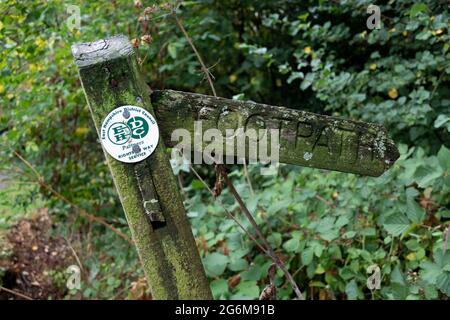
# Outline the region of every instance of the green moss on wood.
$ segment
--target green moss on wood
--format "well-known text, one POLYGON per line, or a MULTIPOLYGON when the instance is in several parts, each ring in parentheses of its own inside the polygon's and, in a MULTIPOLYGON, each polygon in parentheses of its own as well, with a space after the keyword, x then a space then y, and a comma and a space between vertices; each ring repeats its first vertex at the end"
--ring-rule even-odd
MULTIPOLYGON (((250 128, 257 129, 261 128, 280 129, 280 162, 298 165, 372 176, 379 176, 391 166, 399 156, 397 148, 386 132, 385 128, 377 124, 360 122, 337 118, 281 107, 272 106, 250 102, 236 101, 197 94, 180 92, 169 90, 153 92, 152 98, 157 118, 162 127, 162 135, 166 145, 171 146, 177 145, 178 141, 171 141, 171 135, 174 130, 182 128, 187 129, 191 134, 191 142, 193 142, 194 128, 194 121, 201 120, 203 132, 211 128, 216 128, 225 133, 225 129, 250 128)), ((205 142, 200 146, 192 145, 192 149, 197 148, 201 152, 209 142, 205 142)))
MULTIPOLYGON (((164 142, 160 140, 158 147, 150 157, 145 160, 150 169, 148 173, 152 179, 166 223, 158 228, 153 228, 146 216, 141 192, 138 187, 133 164, 122 163, 114 159, 105 152, 106 157, 143 267, 154 297, 158 299, 210 299, 211 293, 183 205, 172 171, 164 150, 164 142)), ((154 114, 149 97, 149 89, 141 78, 138 65, 133 51, 126 37, 122 36, 87 44, 74 45, 73 51, 88 104, 98 133, 104 117, 112 110, 122 105, 135 105, 146 108, 150 113, 154 114)))

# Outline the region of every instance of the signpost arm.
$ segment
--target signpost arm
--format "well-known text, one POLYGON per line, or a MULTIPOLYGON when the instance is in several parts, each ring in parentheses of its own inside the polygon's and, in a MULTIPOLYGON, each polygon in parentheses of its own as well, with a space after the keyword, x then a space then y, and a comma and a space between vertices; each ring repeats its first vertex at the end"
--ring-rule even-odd
MULTIPOLYGON (((193 137, 195 133, 194 121, 201 121, 203 133, 209 129, 219 129, 225 135, 227 129, 275 129, 280 131, 279 162, 303 166, 371 176, 380 176, 392 166, 399 156, 397 148, 384 127, 378 124, 354 121, 341 118, 332 117, 299 110, 256 103, 249 101, 239 101, 192 93, 169 90, 152 92, 152 101, 158 121, 162 124, 161 134, 167 146, 174 147, 179 141, 173 141, 171 135, 173 130, 183 128, 190 132, 193 137)), ((191 150, 202 152, 207 142, 192 146, 191 150)), ((235 149, 231 148, 231 155, 236 155, 235 149)))
MULTIPOLYGON (((165 152, 164 142, 160 138, 159 145, 150 157, 136 164, 120 162, 104 152, 126 216, 144 270, 154 298, 159 299, 212 299, 211 293, 184 208, 180 194, 165 152)), ((107 39, 94 42, 74 45, 72 50, 86 97, 96 129, 100 136, 102 121, 111 111, 120 106, 131 105, 142 107, 154 115, 149 96, 149 90, 140 74, 134 51, 125 35, 107 39)))

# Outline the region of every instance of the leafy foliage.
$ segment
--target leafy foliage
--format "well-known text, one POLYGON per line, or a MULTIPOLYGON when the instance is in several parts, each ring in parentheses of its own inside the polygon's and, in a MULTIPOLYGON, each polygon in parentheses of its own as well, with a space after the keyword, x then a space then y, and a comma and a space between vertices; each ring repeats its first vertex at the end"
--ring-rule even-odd
MULTIPOLYGON (((449 17, 448 8, 439 2, 401 0, 381 5, 381 29, 368 30, 366 25, 368 1, 264 1, 234 0, 220 1, 184 1, 178 13, 191 37, 211 69, 219 95, 280 105, 359 120, 383 123, 399 144, 401 157, 392 169, 380 178, 369 178, 282 165, 279 174, 273 177, 259 176, 259 167, 250 167, 250 177, 254 190, 253 195, 240 168, 234 167, 232 176, 237 188, 271 244, 286 263, 308 298, 436 299, 450 296, 449 253, 443 240, 450 216, 450 166, 449 17), (367 267, 374 264, 381 268, 381 290, 367 289, 367 267)), ((163 10, 152 14, 146 30, 137 20, 143 9, 135 8, 130 1, 77 2, 82 13, 81 30, 68 30, 65 3, 59 0, 49 2, 4 0, 1 4, 0 43, 2 54, 0 61, 0 156, 0 171, 7 172, 17 180, 28 181, 32 174, 11 151, 18 151, 41 174, 44 181, 77 206, 104 218, 126 234, 127 227, 89 115, 70 52, 70 43, 98 39, 122 32, 137 40, 146 34, 152 35, 152 44, 136 40, 143 71, 151 87, 208 93, 208 86, 202 78, 198 61, 171 17, 163 10), (23 168, 29 176, 14 173, 23 168)), ((187 209, 214 295, 218 298, 256 298, 267 283, 267 271, 271 263, 209 197, 201 182, 178 167, 177 173, 184 182, 187 209)), ((24 188, 1 191, 0 223, 4 228, 18 218, 17 208, 33 207, 40 200, 50 207, 57 222, 56 232, 67 235, 79 232, 82 252, 95 251, 81 257, 89 276, 83 279, 83 297, 109 298, 126 297, 132 281, 141 276, 135 269, 136 254, 110 231, 95 225, 87 232, 86 222, 77 216, 74 208, 63 203, 48 190, 32 184, 24 188)), ((294 297, 279 270, 276 279, 279 299, 294 297)), ((225 190, 221 200, 248 228, 230 194, 225 190)), ((213 174, 210 168, 199 169, 212 185, 213 174)), ((143 1, 144 7, 152 5, 153 1, 143 1)))

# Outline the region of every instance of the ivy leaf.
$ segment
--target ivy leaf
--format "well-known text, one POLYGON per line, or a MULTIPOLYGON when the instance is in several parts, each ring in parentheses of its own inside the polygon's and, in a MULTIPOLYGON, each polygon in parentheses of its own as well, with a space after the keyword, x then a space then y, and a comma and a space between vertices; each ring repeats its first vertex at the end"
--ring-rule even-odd
POLYGON ((390 234, 394 236, 398 236, 405 232, 408 228, 410 226, 410 222, 409 220, 404 214, 400 213, 395 213, 386 218, 386 219, 383 225, 383 226, 389 234, 390 234))

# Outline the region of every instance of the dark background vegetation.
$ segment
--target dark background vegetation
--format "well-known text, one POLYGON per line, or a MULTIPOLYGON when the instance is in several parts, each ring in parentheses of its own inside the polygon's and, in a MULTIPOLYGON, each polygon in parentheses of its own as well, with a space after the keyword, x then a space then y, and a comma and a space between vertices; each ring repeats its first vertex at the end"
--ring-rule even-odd
MULTIPOLYGON (((381 7, 381 30, 368 30, 366 26, 368 1, 325 1, 200 0, 182 2, 178 15, 213 73, 218 96, 249 100, 384 124, 398 145, 401 157, 389 172, 378 178, 282 165, 277 176, 260 176, 258 166, 249 166, 252 191, 240 166, 233 167, 231 176, 238 190, 276 251, 283 259, 308 299, 447 299, 450 295, 450 258, 445 239, 450 219, 450 98, 449 81, 450 69, 449 14, 447 1, 375 1, 381 7), (381 270, 381 289, 372 291, 367 288, 367 268, 375 263, 381 270)), ((101 299, 150 298, 133 247, 109 229, 86 217, 86 213, 99 217, 125 234, 129 231, 93 126, 70 51, 73 42, 91 41, 121 33, 135 39, 143 73, 152 89, 168 88, 210 94, 195 56, 167 10, 159 9, 144 17, 143 10, 156 2, 142 0, 143 8, 136 8, 133 1, 69 1, 81 8, 81 30, 69 30, 66 24, 68 16, 64 1, 27 1, 3 0, 0 5, 0 174, 10 180, 0 188, 0 285, 26 294, 34 298, 97 298, 101 299), (82 287, 80 291, 65 289, 66 269, 71 264, 82 264, 82 287), (147 34, 153 38, 150 44, 139 40, 147 34)), ((187 167, 175 168, 184 189, 186 207, 215 298, 257 298, 268 281, 267 270, 271 263, 226 215, 187 167)), ((293 298, 292 289, 279 272, 276 278, 279 299, 293 298)), ((220 197, 230 210, 240 216, 239 209, 226 189, 220 197)), ((214 169, 202 165, 198 169, 211 185, 214 181, 214 169)), ((14 297, 0 290, 0 298, 14 297)))

